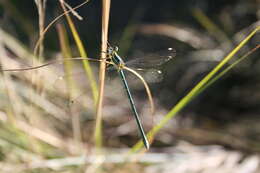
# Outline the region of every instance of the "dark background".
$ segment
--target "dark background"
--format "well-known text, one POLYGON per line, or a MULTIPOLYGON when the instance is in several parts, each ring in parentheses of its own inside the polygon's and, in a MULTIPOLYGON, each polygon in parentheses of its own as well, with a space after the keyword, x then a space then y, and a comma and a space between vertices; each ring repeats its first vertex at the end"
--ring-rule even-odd
MULTIPOLYGON (((139 51, 144 53, 165 47, 173 47, 177 53, 176 59, 165 65, 164 69, 165 73, 164 80, 159 84, 152 84, 152 88, 161 108, 170 109, 181 98, 230 51, 253 29, 252 25, 259 20, 259 1, 255 0, 163 0, 133 0, 129 1, 121 0, 112 0, 109 31, 109 39, 111 44, 119 46, 121 55, 133 56, 139 51), (207 38, 211 44, 206 43, 200 48, 195 48, 190 45, 175 38, 167 37, 162 34, 144 34, 138 29, 145 24, 165 24, 191 30, 207 38), (202 26, 192 12, 196 8, 201 10, 229 39, 228 47, 226 40, 222 40, 202 26), (131 39, 123 40, 126 32, 132 35, 131 39), (222 51, 218 57, 213 54, 216 50, 222 51), (198 54, 207 50, 208 54, 198 54), (132 30, 128 30, 130 26, 135 28, 132 30)), ((259 76, 259 50, 235 68, 189 104, 180 114, 178 118, 180 129, 175 132, 165 130, 173 136, 173 140, 182 139, 201 144, 220 144, 233 149, 238 149, 249 152, 260 152, 260 146, 251 147, 251 145, 260 142, 260 129, 257 127, 260 121, 259 115, 260 111, 259 76), (238 146, 225 138, 213 137, 215 132, 222 136, 229 135, 237 140, 245 142, 247 144, 238 146), (198 137, 198 133, 203 134, 198 137)), ((38 20, 37 10, 33 1, 9 0, 2 0, 0 6, 0 26, 26 44, 32 51, 38 35, 38 20)), ((96 57, 100 49, 101 13, 101 1, 93 0, 78 10, 79 14, 83 17, 84 21, 74 20, 90 57, 96 57)), ((45 44, 45 56, 50 57, 59 50, 58 36, 53 26, 46 35, 45 44)), ((56 1, 48 0, 47 4, 46 23, 50 22, 56 16, 62 12, 56 1)), ((259 44, 259 33, 239 52, 242 55, 259 44)), ((75 6, 83 1, 77 0, 67 1, 71 6, 75 6)), ((144 92, 137 89, 136 93, 142 98, 144 92)), ((158 145, 170 145, 158 142, 158 145)), ((66 23, 64 19, 58 22, 66 23)))

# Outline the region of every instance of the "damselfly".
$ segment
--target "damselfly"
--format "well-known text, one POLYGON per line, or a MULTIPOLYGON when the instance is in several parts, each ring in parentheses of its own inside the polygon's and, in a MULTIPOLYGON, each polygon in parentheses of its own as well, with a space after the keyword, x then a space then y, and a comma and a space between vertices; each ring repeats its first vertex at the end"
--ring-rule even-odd
MULTIPOLYGON (((114 47, 109 47, 108 50, 108 59, 109 57, 112 61, 114 66, 116 67, 120 77, 122 81, 128 97, 134 116, 139 130, 141 136, 143 141, 144 146, 148 149, 149 149, 149 143, 148 141, 145 133, 139 116, 129 87, 127 82, 125 73, 124 72, 125 63, 122 58, 118 55, 118 49, 117 47, 113 48, 114 47)), ((171 53, 162 59, 158 58, 159 59, 150 59, 150 61, 153 61, 153 64, 160 65, 161 65, 166 62, 173 58, 174 55, 175 57, 175 52, 173 49, 169 48, 168 47, 168 51, 172 52, 171 53)), ((145 63, 144 59, 137 59, 140 60, 135 63, 139 63, 135 65, 145 65, 149 63, 145 63)))

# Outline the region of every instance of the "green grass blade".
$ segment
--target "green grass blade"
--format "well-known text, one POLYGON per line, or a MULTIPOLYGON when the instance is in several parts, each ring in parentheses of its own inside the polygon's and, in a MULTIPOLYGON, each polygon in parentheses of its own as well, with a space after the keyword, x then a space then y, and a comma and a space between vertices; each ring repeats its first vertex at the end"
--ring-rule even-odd
MULTIPOLYGON (((149 139, 153 138, 156 133, 162 128, 164 127, 167 122, 171 119, 179 112, 196 96, 197 96, 203 86, 207 84, 214 76, 229 60, 233 58, 233 57, 249 40, 260 30, 260 26, 259 26, 249 34, 243 41, 226 56, 215 68, 198 83, 195 87, 172 108, 169 113, 167 113, 164 117, 148 134, 148 139, 149 139)), ((133 153, 139 151, 142 147, 143 145, 141 141, 140 141, 134 146, 133 146, 130 152, 131 153, 133 153)))
MULTIPOLYGON (((95 78, 93 74, 93 72, 90 65, 88 60, 87 59, 83 59, 85 60, 82 60, 84 68, 85 71, 88 78, 89 79, 92 91, 92 93, 95 105, 97 103, 98 95, 98 90, 95 78)), ((76 44, 81 57, 88 57, 87 54, 76 28, 69 14, 65 14, 66 16, 67 21, 69 25, 71 31, 76 44)), ((62 3, 61 5, 63 6, 65 13, 65 8, 62 3)))
POLYGON ((211 34, 220 42, 221 42, 225 41, 231 45, 231 42, 227 35, 212 21, 209 17, 205 15, 201 9, 197 8, 193 8, 192 11, 192 13, 195 18, 207 31, 211 34))
POLYGON ((256 50, 260 48, 260 45, 257 45, 255 48, 248 52, 233 63, 226 68, 221 72, 218 74, 205 85, 201 88, 197 94, 199 94, 209 87, 214 83, 228 72, 237 65, 248 57, 249 57, 249 55, 256 51, 256 50))

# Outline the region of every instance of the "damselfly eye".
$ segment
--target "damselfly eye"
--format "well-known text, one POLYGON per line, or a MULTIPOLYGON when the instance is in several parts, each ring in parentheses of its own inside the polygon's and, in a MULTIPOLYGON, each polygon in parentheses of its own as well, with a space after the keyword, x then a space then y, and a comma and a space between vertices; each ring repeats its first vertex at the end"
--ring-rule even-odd
POLYGON ((108 54, 109 53, 113 52, 113 47, 111 47, 109 46, 107 50, 108 50, 108 54))
POLYGON ((119 49, 116 45, 114 48, 115 53, 116 51, 117 53, 119 49))

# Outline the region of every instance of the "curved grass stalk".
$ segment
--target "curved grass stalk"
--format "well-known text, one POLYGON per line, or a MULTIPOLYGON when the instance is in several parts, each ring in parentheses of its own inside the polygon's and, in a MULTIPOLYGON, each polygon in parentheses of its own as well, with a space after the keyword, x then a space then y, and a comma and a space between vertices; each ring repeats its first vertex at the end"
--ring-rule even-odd
POLYGON ((201 9, 197 8, 193 8, 192 11, 193 17, 195 17, 200 24, 210 33, 220 42, 225 41, 230 45, 232 45, 230 40, 226 34, 204 13, 201 9))
POLYGON ((130 72, 139 78, 143 84, 146 90, 147 95, 150 103, 151 110, 151 114, 154 115, 155 108, 153 99, 151 91, 147 83, 143 77, 137 72, 134 70, 130 68, 125 66, 124 68, 123 66, 124 69, 130 72))

